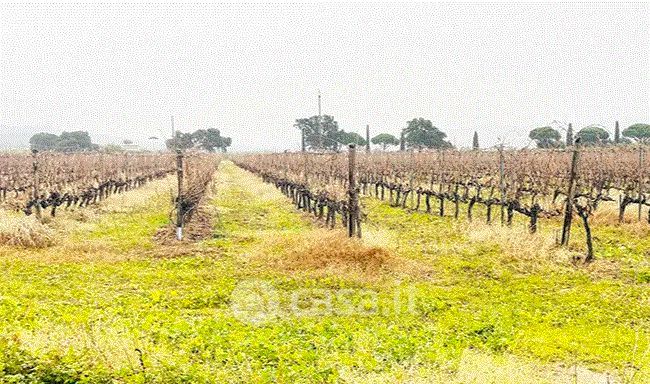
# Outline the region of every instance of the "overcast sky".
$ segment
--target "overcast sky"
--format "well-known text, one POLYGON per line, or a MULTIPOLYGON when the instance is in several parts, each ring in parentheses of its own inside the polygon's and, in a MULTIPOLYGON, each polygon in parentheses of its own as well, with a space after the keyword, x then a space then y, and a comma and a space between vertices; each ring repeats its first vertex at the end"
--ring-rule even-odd
POLYGON ((185 132, 214 126, 233 139, 234 150, 272 150, 299 149, 299 133, 293 126, 295 119, 317 114, 317 92, 321 89, 323 113, 333 115, 342 129, 362 133, 370 123, 372 135, 383 132, 397 134, 412 117, 425 117, 446 133, 456 146, 470 146, 474 130, 478 131, 482 146, 494 145, 501 136, 512 145, 526 145, 528 130, 554 121, 573 122, 575 127, 598 123, 612 130, 615 119, 624 127, 637 122, 650 122, 650 8, 648 4, 539 4, 527 5, 461 4, 346 5, 338 4, 234 5, 2 5, 0 25, 0 125, 42 128, 58 134, 61 130, 87 130, 99 142, 130 140, 146 144, 148 136, 170 136, 170 116, 174 114, 177 128, 185 132))

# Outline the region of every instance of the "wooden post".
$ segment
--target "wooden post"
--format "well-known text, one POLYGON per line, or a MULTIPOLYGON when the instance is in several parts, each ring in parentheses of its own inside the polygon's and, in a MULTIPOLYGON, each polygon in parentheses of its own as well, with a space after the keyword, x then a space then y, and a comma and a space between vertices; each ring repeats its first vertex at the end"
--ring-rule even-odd
POLYGON ((178 183, 177 188, 177 220, 176 237, 179 241, 183 239, 183 216, 184 214, 182 205, 183 199, 182 200, 183 179, 184 175, 183 166, 183 155, 181 150, 177 148, 177 179, 178 183))
POLYGON ((505 169, 504 156, 504 146, 502 143, 499 148, 499 179, 500 201, 500 217, 501 225, 503 225, 505 221, 505 186, 504 173, 505 169))
POLYGON ((640 146, 639 151, 639 186, 638 191, 639 195, 638 212, 638 220, 641 221, 642 219, 642 209, 643 205, 642 198, 643 192, 644 170, 644 150, 642 146, 640 146))
POLYGON ((570 172, 569 185, 565 209, 565 213, 562 234, 561 241, 561 245, 568 245, 569 242, 571 225, 573 213, 573 203, 575 192, 577 173, 577 168, 579 157, 579 139, 575 141, 570 172))
POLYGON ((306 150, 305 136, 304 127, 301 130, 301 152, 305 152, 306 150))
POLYGON ((367 125, 366 128, 366 152, 370 152, 371 149, 370 144, 370 132, 369 125, 367 125))
POLYGON ((40 221, 42 221, 42 217, 40 201, 40 186, 39 171, 38 156, 37 158, 38 151, 34 149, 32 150, 33 166, 33 195, 32 197, 35 203, 35 212, 36 218, 40 221))
POLYGON ((356 147, 354 143, 349 143, 349 158, 348 181, 348 193, 349 197, 348 204, 348 236, 353 237, 357 234, 360 238, 360 229, 357 233, 356 227, 358 223, 358 195, 356 187, 356 147))

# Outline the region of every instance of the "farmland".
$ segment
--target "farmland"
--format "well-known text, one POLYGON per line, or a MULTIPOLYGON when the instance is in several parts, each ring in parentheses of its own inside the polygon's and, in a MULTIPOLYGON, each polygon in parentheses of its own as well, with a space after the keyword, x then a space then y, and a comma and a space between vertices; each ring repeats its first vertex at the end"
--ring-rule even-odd
POLYGON ((467 221, 475 219, 474 209, 476 205, 485 207, 484 221, 488 223, 499 220, 501 225, 512 226, 515 212, 527 218, 529 231, 536 234, 540 218, 550 219, 564 216, 559 244, 568 245, 574 211, 581 219, 586 232, 586 262, 594 258, 590 219, 599 207, 618 210, 618 223, 626 221, 626 210, 633 205, 637 205, 637 220, 650 224, 650 202, 645 195, 650 188, 650 162, 645 158, 646 147, 598 148, 581 148, 577 145, 572 151, 562 150, 541 151, 529 150, 467 151, 447 150, 419 153, 374 153, 356 154, 356 149, 350 148, 351 153, 287 154, 242 156, 236 159, 237 164, 261 176, 265 180, 273 183, 292 199, 298 208, 312 213, 333 228, 339 215, 343 224, 353 223, 360 237, 361 218, 368 217, 358 206, 358 193, 388 201, 393 206, 431 213, 435 210, 440 217, 450 213, 457 220, 461 215, 461 207, 467 221), (500 219, 494 219, 493 210, 500 210, 500 219))
MULTIPOLYGON (((139 159, 120 157, 89 166, 107 172, 56 182, 59 173, 34 173, 32 156, 15 159, 22 167, 3 168, 6 193, 1 217, 3 240, 18 231, 34 241, 0 245, 0 262, 5 273, 0 285, 0 370, 3 382, 399 382, 642 383, 650 381, 650 225, 647 220, 648 175, 640 169, 637 148, 615 152, 583 149, 575 183, 575 219, 568 245, 558 245, 567 198, 571 151, 357 153, 355 178, 358 183, 360 239, 348 239, 342 224, 350 218, 347 154, 283 154, 224 157, 186 153, 180 200, 174 154, 139 159), (41 218, 25 209, 34 198, 34 180, 38 180, 37 202, 47 202, 53 191, 67 196, 97 195, 84 203, 61 203, 53 217, 51 205, 41 204, 41 218), (272 292, 278 307, 261 314, 241 299, 250 287, 272 292), (160 173, 135 187, 99 192, 100 185, 160 173), (173 227, 178 224, 178 206, 187 225, 184 241, 175 241, 173 227), (591 225, 594 257, 586 263, 585 222, 591 225), (538 205, 539 223, 533 228, 530 210, 538 205), (587 220, 580 220, 579 206, 588 211, 587 220), (629 201, 621 218, 619 202, 629 201)), ((59 164, 82 164, 59 154, 59 164)))
POLYGON ((175 2, 168 4, 126 2, 79 3, 9 2, 0 9, 0 384, 273 384, 650 384, 650 43, 650 2, 432 2, 402 3, 348 2, 175 2))

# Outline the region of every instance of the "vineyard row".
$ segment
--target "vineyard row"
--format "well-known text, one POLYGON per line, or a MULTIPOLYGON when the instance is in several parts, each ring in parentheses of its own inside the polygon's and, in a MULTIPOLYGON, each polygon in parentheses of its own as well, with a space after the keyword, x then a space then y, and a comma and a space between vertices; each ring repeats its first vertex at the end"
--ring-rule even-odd
MULTIPOLYGON (((445 215, 445 202, 453 204, 453 216, 459 218, 461 202, 466 204, 467 216, 472 221, 474 207, 478 204, 485 206, 487 223, 492 221, 494 208, 499 208, 501 221, 510 225, 516 212, 528 218, 531 232, 537 231, 539 219, 565 215, 569 206, 583 221, 585 228, 589 231, 589 218, 602 203, 618 201, 619 219, 623 221, 627 207, 637 204, 640 219, 644 207, 650 207, 650 182, 649 163, 645 156, 648 147, 627 148, 581 148, 565 150, 515 150, 402 152, 360 153, 356 155, 355 177, 359 185, 358 192, 388 201, 394 206, 409 207, 416 210, 437 211, 441 216, 445 215), (573 159, 576 165, 572 175, 573 159)), ((312 213, 331 227, 335 225, 337 214, 341 217, 341 223, 346 226, 349 218, 348 157, 347 153, 284 153, 240 156, 233 158, 239 166, 261 176, 266 181, 274 184, 300 208, 312 213)), ((356 220, 366 216, 362 211, 356 220)), ((650 209, 646 221, 650 224, 650 209)))

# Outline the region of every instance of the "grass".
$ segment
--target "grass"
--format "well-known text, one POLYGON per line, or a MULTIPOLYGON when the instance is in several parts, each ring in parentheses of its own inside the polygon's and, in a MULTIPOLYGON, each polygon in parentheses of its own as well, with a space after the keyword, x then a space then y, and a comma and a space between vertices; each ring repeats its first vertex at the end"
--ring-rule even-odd
MULTIPOLYGON (((56 237, 57 244, 39 250, 7 245, 0 249, 0 267, 4 272, 0 285, 0 382, 126 382, 130 383, 207 382, 325 382, 544 383, 605 382, 608 373, 617 382, 650 383, 650 287, 644 273, 648 272, 647 238, 637 237, 633 229, 605 226, 595 227, 597 261, 589 267, 572 265, 574 252, 554 247, 552 226, 544 227, 538 235, 529 235, 521 225, 510 228, 454 220, 392 207, 374 199, 363 200, 369 218, 362 243, 346 239, 341 233, 325 231, 296 211, 275 188, 225 161, 217 174, 212 205, 217 209, 213 238, 195 244, 185 243, 173 248, 152 241, 155 231, 166 224, 170 198, 164 183, 131 196, 132 205, 106 206, 82 224, 69 223, 73 234, 56 237)), ((62 220, 54 229, 63 232, 62 220)))
POLYGON ((28 248, 42 248, 50 246, 54 243, 53 233, 47 226, 43 225, 34 217, 28 217, 11 213, 9 213, 0 218, 0 245, 16 246, 28 248))

